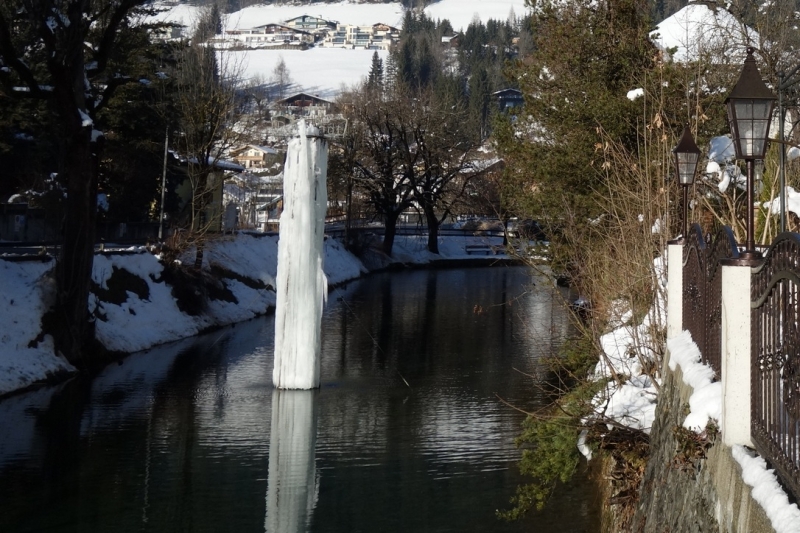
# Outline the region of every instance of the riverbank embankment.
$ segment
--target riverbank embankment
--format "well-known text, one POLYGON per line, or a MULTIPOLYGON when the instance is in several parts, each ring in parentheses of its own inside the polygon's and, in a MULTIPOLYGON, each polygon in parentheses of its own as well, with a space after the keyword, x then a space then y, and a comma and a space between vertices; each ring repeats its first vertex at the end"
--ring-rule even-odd
MULTIPOLYGON (((144 247, 122 248, 107 247, 95 255, 89 308, 99 349, 109 352, 108 359, 199 334, 207 330, 247 320, 274 310, 278 235, 239 233, 209 240, 205 247, 201 271, 183 268, 181 261, 168 265, 163 264, 160 257, 144 247)), ((77 371, 56 352, 51 337, 43 331, 42 320, 54 302, 55 288, 52 273, 55 263, 53 258, 33 261, 8 261, 0 259, 0 323, 5 324, 0 334, 0 397, 42 382, 57 381, 77 371)), ((398 236, 392 258, 374 252, 367 254, 363 262, 348 251, 336 239, 326 239, 324 247, 324 270, 331 288, 376 270, 422 265, 489 264, 510 260, 505 254, 478 256, 468 254, 466 247, 479 242, 496 250, 501 250, 501 239, 494 237, 443 237, 440 241, 440 254, 430 254, 425 248, 426 236, 398 236)), ((192 264, 195 255, 190 252, 183 259, 184 264, 192 264)))
POLYGON ((650 437, 651 452, 641 490, 640 505, 631 530, 646 532, 678 531, 685 532, 733 532, 770 533, 775 532, 765 511, 752 495, 752 488, 744 482, 742 465, 735 460, 731 448, 722 443, 722 439, 706 435, 694 437, 694 432, 680 430, 687 415, 687 410, 694 388, 685 382, 683 369, 679 366, 673 371, 666 371, 650 437))

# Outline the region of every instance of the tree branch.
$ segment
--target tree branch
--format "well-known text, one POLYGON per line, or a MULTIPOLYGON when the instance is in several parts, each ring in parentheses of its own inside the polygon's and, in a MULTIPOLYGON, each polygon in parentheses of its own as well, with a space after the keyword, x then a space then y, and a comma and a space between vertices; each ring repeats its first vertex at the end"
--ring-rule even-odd
POLYGON ((9 22, 0 10, 0 59, 2 63, 0 67, 0 83, 6 89, 10 96, 19 98, 23 97, 41 99, 45 99, 51 96, 50 92, 42 90, 33 73, 23 61, 18 58, 11 37, 11 28, 9 22), (11 70, 15 71, 28 90, 23 92, 14 87, 11 77, 11 70))

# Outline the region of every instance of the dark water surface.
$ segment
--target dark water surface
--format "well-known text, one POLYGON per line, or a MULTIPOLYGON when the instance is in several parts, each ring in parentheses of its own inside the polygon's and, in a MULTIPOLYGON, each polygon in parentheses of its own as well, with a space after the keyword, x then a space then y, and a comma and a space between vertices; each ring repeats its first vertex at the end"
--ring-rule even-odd
POLYGON ((267 317, 132 356, 108 368, 90 383, 76 381, 0 401, 0 532, 274 532, 565 532, 598 531, 598 511, 584 474, 556 492, 548 509, 513 524, 497 520, 494 510, 506 507, 520 479, 516 466, 520 453, 512 443, 524 416, 499 402, 496 394, 523 409, 534 409, 543 402, 529 375, 541 370, 538 358, 550 352, 552 339, 564 335, 569 325, 548 282, 521 267, 415 271, 370 276, 332 293, 323 321, 322 387, 317 391, 274 391, 271 384, 274 319, 267 317))

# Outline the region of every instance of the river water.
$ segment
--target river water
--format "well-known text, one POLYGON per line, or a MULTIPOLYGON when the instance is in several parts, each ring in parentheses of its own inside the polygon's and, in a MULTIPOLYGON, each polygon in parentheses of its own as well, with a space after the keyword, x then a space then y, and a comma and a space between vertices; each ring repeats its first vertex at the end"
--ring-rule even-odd
POLYGON ((545 403, 531 376, 543 370, 539 360, 569 328, 557 292, 545 278, 535 277, 523 266, 465 269, 421 270, 373 275, 332 292, 323 320, 322 386, 318 391, 274 391, 271 382, 274 319, 266 317, 132 356, 105 369, 99 376, 30 392, 0 402, 0 532, 380 532, 598 532, 599 514, 582 464, 574 482, 556 490, 547 509, 512 524, 497 520, 495 510, 505 508, 521 479, 515 466, 520 454, 513 442, 524 416, 497 399, 530 411, 545 403))

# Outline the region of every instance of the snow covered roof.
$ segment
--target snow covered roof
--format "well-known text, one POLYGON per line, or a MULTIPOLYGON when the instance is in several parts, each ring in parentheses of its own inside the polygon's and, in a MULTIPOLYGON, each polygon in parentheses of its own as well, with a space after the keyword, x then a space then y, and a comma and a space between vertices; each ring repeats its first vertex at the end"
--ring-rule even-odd
MULTIPOLYGON (((234 172, 244 172, 245 167, 232 162, 219 159, 215 159, 210 155, 206 161, 209 165, 216 169, 234 172)), ((198 159, 194 157, 188 159, 181 157, 174 153, 173 156, 178 158, 182 162, 186 162, 194 164, 198 164, 198 159)))
POLYGON ((377 30, 384 31, 388 31, 398 32, 402 31, 398 28, 394 26, 380 22, 373 24, 372 27, 377 30))
POLYGON ((275 197, 269 201, 265 203, 260 204, 256 207, 256 211, 265 211, 271 208, 276 206, 284 197, 280 195, 275 197))
POLYGON ((297 21, 317 23, 324 24, 335 25, 338 21, 330 20, 321 17, 304 14, 305 15, 295 16, 284 21, 287 23, 297 21))
POLYGON ((738 20, 735 16, 722 7, 710 7, 706 4, 693 2, 658 24, 657 28, 650 34, 654 42, 663 50, 676 49, 672 55, 673 59, 680 62, 697 60, 708 54, 714 54, 718 57, 722 57, 720 52, 724 50, 726 58, 734 63, 744 59, 746 47, 758 40, 758 34, 738 20))
POLYGON ((496 91, 491 94, 496 97, 509 95, 510 96, 522 96, 522 92, 520 90, 512 88, 507 88, 496 91))
POLYGON ((296 33, 298 34, 311 35, 311 33, 307 31, 282 24, 274 23, 269 23, 256 26, 252 28, 242 28, 237 31, 246 30, 264 30, 270 28, 279 28, 286 31, 296 33))

